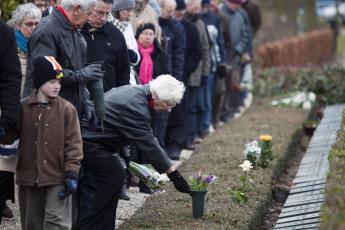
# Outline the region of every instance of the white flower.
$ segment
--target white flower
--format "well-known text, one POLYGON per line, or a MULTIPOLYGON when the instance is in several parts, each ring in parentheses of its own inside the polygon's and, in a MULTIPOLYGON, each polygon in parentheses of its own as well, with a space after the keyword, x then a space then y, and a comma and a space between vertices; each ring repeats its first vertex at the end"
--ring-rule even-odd
POLYGON ((276 106, 280 103, 276 100, 275 100, 271 102, 271 103, 272 106, 276 106))
POLYGON ((252 169, 253 167, 250 161, 246 160, 240 165, 238 166, 241 167, 243 171, 250 171, 251 167, 252 169))
POLYGON ((312 102, 314 102, 316 99, 316 94, 312 92, 309 92, 308 96, 308 100, 312 102))
POLYGON ((303 109, 306 110, 310 110, 312 106, 312 105, 310 101, 305 101, 302 106, 303 109))
POLYGON ((292 99, 290 98, 285 98, 281 100, 282 104, 289 105, 292 101, 292 99))

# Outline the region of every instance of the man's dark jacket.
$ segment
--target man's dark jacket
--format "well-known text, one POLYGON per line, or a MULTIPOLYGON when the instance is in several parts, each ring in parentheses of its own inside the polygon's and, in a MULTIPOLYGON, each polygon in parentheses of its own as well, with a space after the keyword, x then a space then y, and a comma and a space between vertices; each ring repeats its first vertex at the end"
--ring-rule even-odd
POLYGON ((173 18, 167 19, 159 18, 159 24, 162 30, 164 37, 165 47, 170 58, 170 67, 172 76, 181 81, 183 77, 184 65, 184 55, 185 45, 186 41, 184 28, 179 21, 173 18))
POLYGON ((198 31, 195 25, 187 20, 182 18, 181 22, 184 27, 186 34, 186 43, 185 54, 184 75, 183 82, 184 82, 186 86, 188 83, 190 74, 194 72, 198 66, 198 65, 201 60, 202 54, 200 40, 200 36, 198 31))
POLYGON ((262 18, 260 8, 258 5, 250 0, 247 0, 246 2, 242 4, 242 8, 246 11, 249 19, 252 30, 253 37, 254 37, 261 26, 262 22, 262 18))
POLYGON ((119 147, 132 144, 142 153, 150 164, 157 170, 162 173, 171 167, 171 163, 165 152, 160 146, 157 139, 154 137, 151 125, 151 118, 150 101, 152 96, 149 89, 149 85, 139 85, 135 86, 127 85, 112 89, 105 94, 105 100, 106 114, 103 123, 103 132, 99 125, 95 130, 88 127, 83 127, 84 158, 93 158, 107 154, 111 155, 119 149, 119 147))
POLYGON ((115 26, 108 22, 103 26, 103 27, 92 32, 88 32, 91 28, 89 24, 84 25, 81 32, 85 39, 87 43, 87 62, 90 63, 91 62, 104 61, 102 68, 105 72, 103 78, 103 86, 105 93, 112 88, 121 86, 129 84, 130 72, 130 66, 128 57, 127 48, 126 42, 123 35, 115 26))
POLYGON ((66 17, 55 8, 54 8, 50 16, 44 17, 39 25, 32 35, 29 41, 29 74, 26 79, 23 97, 29 96, 32 88, 32 80, 30 75, 33 66, 32 63, 38 56, 54 56, 64 70, 64 76, 62 79, 62 86, 59 95, 73 104, 77 110, 80 118, 82 113, 84 84, 80 79, 75 77, 75 71, 81 69, 86 62, 86 42, 80 33, 74 29, 66 17))
POLYGON ((19 116, 20 109, 20 99, 21 73, 21 69, 19 59, 17 53, 17 48, 16 41, 13 29, 12 29, 2 22, 0 22, 0 108, 1 112, 0 119, 0 126, 6 126, 2 128, 8 129, 8 125, 15 127, 17 120, 19 116))

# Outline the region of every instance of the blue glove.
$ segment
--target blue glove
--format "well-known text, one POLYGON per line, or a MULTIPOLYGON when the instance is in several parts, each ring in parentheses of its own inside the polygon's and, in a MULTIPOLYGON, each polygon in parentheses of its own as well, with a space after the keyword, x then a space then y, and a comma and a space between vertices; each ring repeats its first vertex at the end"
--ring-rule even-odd
POLYGON ((77 178, 77 174, 72 172, 67 172, 65 175, 64 184, 65 188, 61 191, 58 194, 60 200, 62 200, 66 198, 71 195, 77 191, 77 182, 78 184, 77 178))

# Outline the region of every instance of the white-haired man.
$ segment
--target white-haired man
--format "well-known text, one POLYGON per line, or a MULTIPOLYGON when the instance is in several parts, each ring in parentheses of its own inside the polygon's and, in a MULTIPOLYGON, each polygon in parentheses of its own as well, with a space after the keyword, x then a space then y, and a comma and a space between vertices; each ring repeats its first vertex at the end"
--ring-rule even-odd
MULTIPOLYGON (((64 74, 64 78, 61 82, 62 86, 60 96, 72 103, 78 111, 79 119, 83 114, 89 114, 90 107, 84 100, 84 95, 85 83, 96 81, 104 76, 101 68, 101 64, 93 64, 85 66, 86 60, 86 43, 82 36, 78 31, 86 23, 96 4, 97 0, 62 0, 60 5, 54 8, 50 16, 44 18, 32 35, 29 44, 29 74, 32 70, 32 64, 37 57, 42 56, 53 56, 62 66, 64 74)), ((28 96, 32 89, 32 80, 29 76, 26 80, 23 95, 23 97, 28 96)))
POLYGON ((84 158, 82 163, 84 175, 80 181, 79 229, 91 229, 114 230, 115 224, 116 210, 124 178, 124 170, 117 157, 112 154, 122 146, 132 144, 138 148, 142 153, 148 162, 160 173, 166 173, 178 191, 185 193, 190 193, 189 185, 176 169, 173 168, 171 162, 159 144, 153 133, 151 126, 151 111, 162 112, 170 112, 173 107, 182 100, 185 89, 183 83, 168 75, 161 75, 146 85, 142 85, 132 86, 128 85, 112 89, 105 94, 105 100, 106 114, 103 124, 103 133, 101 126, 94 129, 87 127, 82 134, 83 138, 84 158), (96 182, 97 186, 93 186, 96 182))

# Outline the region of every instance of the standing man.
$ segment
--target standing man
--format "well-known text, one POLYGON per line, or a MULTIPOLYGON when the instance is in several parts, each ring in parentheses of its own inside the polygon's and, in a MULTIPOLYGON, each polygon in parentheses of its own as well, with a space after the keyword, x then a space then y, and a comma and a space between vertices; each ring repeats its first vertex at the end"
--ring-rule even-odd
POLYGON ((260 28, 262 23, 262 18, 260 8, 256 3, 251 0, 243 0, 242 7, 246 12, 248 16, 252 31, 253 38, 254 37, 255 37, 257 33, 257 32, 260 28))
POLYGON ((243 0, 225 0, 221 10, 229 16, 230 23, 229 24, 230 29, 229 29, 231 41, 231 56, 230 56, 232 67, 231 74, 228 78, 227 89, 223 106, 222 117, 222 121, 227 122, 232 119, 235 113, 239 111, 239 107, 241 103, 241 93, 239 87, 242 75, 242 71, 244 64, 248 63, 251 59, 250 55, 251 43, 251 30, 248 23, 248 17, 245 11, 240 8, 243 0))
POLYGON ((85 174, 92 176, 92 178, 82 178, 80 182, 80 198, 79 229, 92 229, 113 230, 115 226, 116 210, 124 178, 124 171, 119 161, 118 157, 113 154, 122 146, 133 144, 145 157, 148 162, 160 173, 166 173, 178 191, 185 193, 190 193, 190 189, 188 184, 178 171, 172 167, 172 164, 159 144, 153 133, 151 126, 151 112, 170 112, 173 107, 182 100, 184 89, 184 85, 174 78, 168 75, 161 75, 146 85, 124 86, 108 91, 105 95, 105 101, 106 115, 103 123, 104 129, 99 126, 95 129, 85 128, 83 135, 84 158, 82 165, 85 174))
POLYGON ((189 149, 194 150, 200 136, 203 125, 203 118, 205 111, 205 95, 203 89, 207 82, 210 71, 210 66, 211 62, 210 57, 210 43, 206 26, 200 18, 201 8, 201 0, 186 0, 186 13, 184 14, 184 18, 193 23, 197 27, 200 37, 202 56, 201 60, 198 65, 197 69, 191 74, 189 83, 188 88, 188 110, 187 121, 188 125, 186 138, 185 143, 186 144, 185 148, 189 149))
POLYGON ((103 61, 102 70, 105 71, 103 78, 103 87, 105 93, 112 88, 124 85, 129 84, 130 65, 129 62, 126 42, 123 35, 114 25, 107 21, 107 17, 112 11, 113 0, 98 0, 94 9, 87 22, 83 27, 81 31, 87 43, 87 63, 103 61))
MULTIPOLYGON (((62 86, 60 92, 60 96, 72 103, 78 111, 79 118, 81 118, 83 113, 87 115, 90 109, 84 101, 84 97, 85 83, 95 81, 103 77, 103 73, 101 69, 101 64, 92 64, 84 67, 86 60, 86 43, 83 37, 78 31, 85 24, 95 5, 97 0, 62 0, 61 5, 54 8, 50 16, 43 18, 41 23, 32 35, 29 45, 29 76, 33 67, 32 62, 39 56, 53 56, 62 66, 64 74, 64 78, 61 82, 62 86)), ((23 95, 24 97, 30 94, 32 87, 32 80, 30 76, 26 80, 23 95)))
MULTIPOLYGON (((175 12, 176 6, 175 0, 159 0, 158 3, 161 8, 161 14, 159 18, 159 24, 162 29, 162 45, 166 50, 170 58, 169 64, 172 76, 181 81, 183 78, 183 73, 185 61, 184 59, 186 40, 185 30, 181 23, 173 17, 175 12)), ((157 138, 162 137, 162 140, 159 139, 161 146, 165 148, 168 154, 173 158, 176 153, 181 151, 183 143, 183 133, 185 117, 184 116, 184 104, 182 103, 175 107, 170 114, 162 114, 162 120, 160 128, 161 135, 157 138)))
MULTIPOLYGON (((18 55, 17 54, 17 46, 14 31, 4 23, 0 21, 0 100, 0 144, 9 144, 5 142, 9 131, 17 126, 20 109, 20 102, 21 74, 21 69, 18 55)), ((5 159, 0 156, 0 226, 5 202, 9 197, 14 201, 14 172, 16 164, 16 159, 14 158, 5 159)))
MULTIPOLYGON (((175 16, 178 21, 182 24, 185 30, 186 36, 186 44, 184 60, 184 69, 182 81, 183 81, 185 85, 188 85, 190 80, 190 76, 197 68, 201 60, 202 54, 199 31, 193 23, 185 19, 184 17, 186 6, 184 0, 176 0, 176 5, 175 16)), ((186 134, 187 126, 187 108, 188 104, 187 101, 189 93, 188 91, 189 87, 187 87, 185 92, 184 97, 180 105, 180 113, 182 117, 183 127, 175 127, 177 129, 168 131, 169 136, 167 136, 168 156, 173 160, 178 160, 180 157, 180 153, 184 146, 183 146, 186 134)), ((173 126, 168 126, 168 128, 173 129, 173 126)), ((170 120, 175 117, 171 116, 170 120)), ((179 107, 175 107, 175 111, 176 109, 179 107)))

